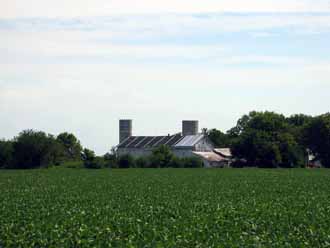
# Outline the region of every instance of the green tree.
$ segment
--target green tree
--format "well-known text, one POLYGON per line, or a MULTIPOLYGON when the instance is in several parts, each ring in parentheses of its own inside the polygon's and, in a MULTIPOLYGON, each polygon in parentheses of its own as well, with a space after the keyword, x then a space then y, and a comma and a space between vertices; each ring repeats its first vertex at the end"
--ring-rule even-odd
POLYGON ((316 117, 309 123, 305 129, 304 134, 305 145, 309 148, 316 157, 316 158, 320 160, 324 167, 330 168, 330 113, 329 113, 316 117))
POLYGON ((149 157, 140 157, 136 159, 135 164, 137 168, 149 168, 150 166, 150 162, 148 158, 149 157))
POLYGON ((104 155, 104 159, 106 167, 113 168, 118 168, 118 158, 116 154, 114 153, 107 153, 104 155))
POLYGON ((188 158, 183 158, 184 169, 185 168, 200 168, 204 167, 203 161, 199 158, 195 157, 186 157, 188 158))
POLYGON ((230 147, 230 143, 231 144, 229 135, 228 135, 224 133, 219 130, 215 129, 212 129, 207 132, 208 137, 214 145, 216 147, 221 148, 225 148, 230 147))
POLYGON ((86 148, 82 151, 81 157, 84 163, 85 168, 92 169, 99 169, 103 167, 103 162, 102 158, 97 157, 95 154, 95 152, 86 148))
POLYGON ((12 162, 13 158, 13 144, 11 141, 1 140, 0 141, 0 168, 9 168, 12 162))
POLYGON ((171 147, 169 147, 165 145, 161 145, 152 151, 152 153, 150 157, 151 162, 151 166, 155 168, 163 168, 170 167, 171 162, 174 156, 170 148, 171 147))
POLYGON ((134 168, 135 166, 135 161, 134 157, 133 157, 129 154, 125 154, 127 155, 123 155, 119 157, 118 164, 119 168, 134 168))
POLYGON ((53 164, 58 164, 60 156, 60 148, 59 144, 53 136, 40 131, 26 130, 21 132, 18 136, 14 138, 13 145, 13 160, 12 167, 17 168, 22 168, 26 169, 29 168, 44 167, 53 164))
MULTIPOLYGON (((304 131, 309 124, 310 124, 314 117, 302 114, 296 114, 294 115, 289 116, 291 117, 286 118, 286 120, 289 125, 289 131, 295 138, 298 144, 302 147, 307 147, 305 146, 304 137, 304 131)), ((304 155, 307 156, 307 154, 304 155)))
POLYGON ((65 132, 63 133, 62 133, 57 136, 57 140, 63 147, 63 155, 65 160, 79 160, 82 151, 82 147, 79 140, 72 134, 70 133, 65 132))
POLYGON ((169 167, 176 168, 184 168, 185 164, 183 163, 186 162, 182 159, 175 156, 174 155, 170 163, 169 167))
POLYGON ((290 167, 303 166, 304 162, 304 149, 298 144, 295 136, 290 133, 290 126, 285 117, 281 115, 273 112, 269 112, 252 112, 248 115, 243 116, 238 122, 237 127, 236 137, 231 148, 234 156, 240 159, 245 159, 248 165, 253 166, 273 168, 276 167, 290 167))

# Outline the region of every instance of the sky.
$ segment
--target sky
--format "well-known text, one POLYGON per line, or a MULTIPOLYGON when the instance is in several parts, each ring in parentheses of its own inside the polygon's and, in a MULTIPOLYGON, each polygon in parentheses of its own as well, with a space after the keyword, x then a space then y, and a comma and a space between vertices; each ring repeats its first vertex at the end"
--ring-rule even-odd
POLYGON ((25 129, 33 129, 55 134, 66 131, 76 134, 83 146, 94 150, 102 155, 118 143, 118 121, 122 118, 133 119, 133 135, 163 135, 180 132, 182 119, 200 120, 200 127, 215 128, 225 131, 234 126, 238 118, 252 110, 281 112, 286 115, 301 113, 316 115, 330 111, 330 0, 202 0, 138 0, 78 0, 0 0, 0 138, 12 138, 25 129))

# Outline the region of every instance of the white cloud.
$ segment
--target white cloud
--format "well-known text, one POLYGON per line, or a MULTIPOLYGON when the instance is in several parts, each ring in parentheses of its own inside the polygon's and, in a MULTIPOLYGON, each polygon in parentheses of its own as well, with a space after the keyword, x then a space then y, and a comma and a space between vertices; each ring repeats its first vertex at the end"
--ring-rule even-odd
POLYGON ((302 112, 314 114, 325 111, 328 104, 308 98, 324 94, 324 100, 329 99, 330 85, 328 84, 330 64, 296 66, 292 65, 286 69, 280 68, 270 68, 261 70, 257 68, 216 68, 198 67, 190 65, 169 65, 163 67, 140 65, 116 65, 112 64, 96 65, 89 64, 83 65, 73 64, 43 65, 8 65, 2 66, 2 72, 12 73, 19 68, 25 68, 20 73, 22 78, 8 82, 4 85, 0 85, 1 89, 0 116, 1 120, 0 127, 0 136, 6 135, 8 138, 27 128, 41 129, 53 133, 57 133, 66 130, 74 132, 81 138, 84 145, 94 149, 99 153, 103 153, 117 142, 118 137, 117 120, 122 117, 130 117, 136 120, 134 130, 136 134, 165 134, 172 132, 179 131, 181 119, 188 118, 200 119, 205 126, 226 129, 233 125, 239 115, 254 109, 264 109, 275 110, 286 113, 302 112), (28 78, 30 83, 26 85, 22 84, 28 78))
POLYGON ((74 18, 62 18, 52 19, 44 18, 12 19, 0 20, 0 29, 5 30, 18 31, 26 33, 33 32, 54 32, 67 31, 94 32, 88 38, 93 40, 93 35, 101 40, 110 41, 113 39, 121 40, 126 39, 134 40, 138 39, 147 40, 153 38, 173 38, 179 35, 197 35, 201 36, 214 33, 221 34, 221 32, 237 32, 252 31, 262 36, 271 34, 268 30, 275 29, 280 29, 276 32, 286 31, 309 34, 326 32, 330 32, 330 14, 292 14, 287 13, 277 14, 221 14, 217 13, 196 15, 191 14, 131 15, 114 15, 106 17, 74 18), (101 32, 102 37, 96 32, 101 32))
MULTIPOLYGON (((78 135, 84 145, 102 153, 118 142, 117 122, 120 117, 127 117, 135 119, 134 130, 136 134, 154 135, 180 131, 180 119, 201 119, 201 126, 221 128, 225 130, 231 127, 240 115, 254 109, 279 111, 287 114, 300 112, 315 114, 328 111, 330 92, 329 78, 330 60, 326 53, 328 47, 320 47, 319 51, 325 50, 324 54, 310 54, 308 45, 298 56, 281 56, 267 50, 251 50, 243 52, 236 48, 244 47, 244 39, 238 41, 238 46, 233 46, 230 40, 224 41, 220 39, 212 45, 202 45, 192 39, 182 43, 176 42, 177 38, 199 38, 216 33, 225 36, 232 32, 245 32, 243 36, 255 35, 262 39, 275 33, 268 29, 279 28, 275 34, 281 35, 285 32, 298 33, 302 31, 304 35, 321 34, 326 39, 329 33, 329 15, 284 14, 278 15, 221 15, 213 14, 205 16, 166 14, 162 15, 131 15, 95 18, 63 19, 45 19, 9 20, 14 28, 2 27, 0 31, 0 121, 0 137, 4 136, 10 138, 23 129, 34 128, 53 133, 64 131, 71 131, 78 135)), ((283 39, 280 45, 286 47, 288 40, 283 39)), ((268 47, 277 50, 277 42, 268 47)))
POLYGON ((4 18, 29 17, 41 16, 46 17, 65 17, 88 16, 96 16, 113 14, 132 13, 163 13, 167 12, 188 13, 194 12, 198 13, 203 12, 256 12, 313 12, 318 11, 322 12, 330 10, 330 5, 328 0, 251 0, 221 0, 216 1, 212 0, 146 0, 116 0, 112 1, 104 0, 33 0, 28 1, 22 0, 1 0, 0 16, 4 18))

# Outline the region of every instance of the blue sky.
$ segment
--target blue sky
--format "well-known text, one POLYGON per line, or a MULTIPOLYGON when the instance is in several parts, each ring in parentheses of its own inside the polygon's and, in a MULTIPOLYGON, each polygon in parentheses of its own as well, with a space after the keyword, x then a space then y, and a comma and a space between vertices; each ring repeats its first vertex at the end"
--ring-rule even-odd
POLYGON ((85 146, 93 149, 101 155, 118 142, 118 118, 132 118, 134 134, 149 135, 165 134, 180 131, 181 119, 199 119, 201 127, 218 128, 224 131, 233 126, 241 115, 252 110, 272 110, 286 114, 303 113, 315 115, 329 111, 330 100, 330 1, 315 0, 289 1, 254 0, 250 1, 202 1, 158 1, 140 0, 107 1, 99 0, 91 1, 59 0, 56 5, 50 1, 34 0, 30 2, 15 0, 1 2, 0 20, 0 137, 11 138, 23 129, 32 128, 56 134, 63 131, 75 132, 85 146))

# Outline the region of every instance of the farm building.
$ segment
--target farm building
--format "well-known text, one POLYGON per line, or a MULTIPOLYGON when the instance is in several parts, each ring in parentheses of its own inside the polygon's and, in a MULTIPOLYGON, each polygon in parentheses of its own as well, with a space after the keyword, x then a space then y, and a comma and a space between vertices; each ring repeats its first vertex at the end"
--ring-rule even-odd
POLYGON ((149 156, 154 149, 162 145, 167 145, 171 149, 175 156, 182 158, 196 156, 203 160, 205 167, 225 167, 230 165, 230 155, 228 156, 229 149, 221 151, 226 154, 221 153, 220 149, 216 149, 205 133, 198 133, 198 121, 182 121, 182 131, 179 133, 171 135, 159 136, 132 136, 132 120, 120 120, 119 125, 119 129, 120 142, 116 149, 117 155, 121 156, 122 155, 129 154, 135 157, 149 156))

